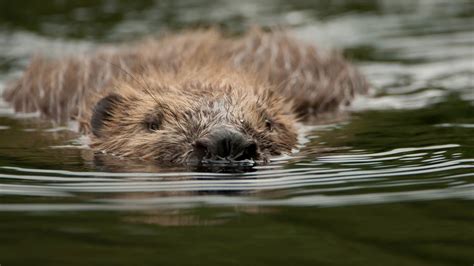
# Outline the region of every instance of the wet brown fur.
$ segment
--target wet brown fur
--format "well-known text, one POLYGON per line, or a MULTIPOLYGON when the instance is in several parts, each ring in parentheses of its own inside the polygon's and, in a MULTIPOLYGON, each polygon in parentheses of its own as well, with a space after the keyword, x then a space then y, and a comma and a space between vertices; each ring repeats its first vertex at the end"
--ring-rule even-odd
POLYGON ((269 156, 291 151, 296 143, 295 121, 300 118, 335 110, 351 101, 355 94, 367 92, 368 85, 363 76, 338 53, 322 55, 312 46, 295 40, 282 31, 268 32, 253 30, 241 37, 227 37, 217 30, 200 30, 165 36, 159 39, 148 39, 129 46, 101 48, 93 54, 74 56, 55 60, 42 57, 34 57, 24 75, 10 85, 4 93, 4 98, 13 105, 16 111, 27 112, 40 112, 42 116, 62 122, 72 119, 79 121, 83 133, 91 133, 91 119, 97 101, 113 93, 109 115, 91 137, 91 145, 94 149, 121 156, 135 157, 169 163, 184 163, 192 156, 194 141, 207 135, 216 127, 226 127, 241 132, 258 143, 260 160, 269 156), (160 130, 149 132, 146 121, 160 121, 160 130))

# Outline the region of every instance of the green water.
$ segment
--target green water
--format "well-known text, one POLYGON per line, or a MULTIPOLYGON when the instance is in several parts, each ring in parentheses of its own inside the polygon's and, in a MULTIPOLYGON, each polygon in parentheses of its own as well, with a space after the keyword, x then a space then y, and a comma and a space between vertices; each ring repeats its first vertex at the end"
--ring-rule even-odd
POLYGON ((218 24, 228 31, 238 34, 247 27, 256 24, 266 26, 285 25, 297 36, 322 48, 339 48, 359 66, 374 86, 374 97, 357 99, 347 118, 303 126, 300 150, 288 157, 276 158, 268 165, 246 173, 200 173, 181 167, 167 168, 94 154, 84 146, 84 138, 70 130, 75 125, 55 125, 30 115, 14 114, 5 102, 0 101, 0 265, 356 265, 472 265, 474 260, 474 4, 470 1, 433 0, 429 1, 210 1, 0 1, 0 91, 8 80, 19 75, 32 55, 39 52, 54 56, 92 49, 100 44, 122 42, 165 31, 218 24))

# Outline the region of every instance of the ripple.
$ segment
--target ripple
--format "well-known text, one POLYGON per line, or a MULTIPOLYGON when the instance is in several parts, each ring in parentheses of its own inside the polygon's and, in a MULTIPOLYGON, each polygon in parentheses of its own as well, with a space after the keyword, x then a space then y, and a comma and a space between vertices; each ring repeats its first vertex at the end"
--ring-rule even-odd
POLYGON ((474 124, 464 124, 448 123, 444 123, 435 125, 437 127, 452 127, 469 128, 474 128, 474 124))
POLYGON ((141 210, 163 208, 169 209, 192 208, 204 205, 221 207, 238 205, 243 206, 309 206, 328 207, 375 204, 412 201, 425 201, 432 200, 453 199, 474 200, 474 186, 461 186, 447 189, 418 191, 385 193, 378 193, 343 196, 335 196, 315 195, 294 197, 286 199, 272 199, 268 200, 249 197, 207 196, 183 197, 165 197, 141 199, 113 200, 103 200, 99 203, 73 204, 0 204, 0 211, 57 211, 97 211, 95 210, 107 211, 141 210))
POLYGON ((62 170, 51 170, 4 166, 0 169, 7 170, 13 174, 0 174, 1 186, 0 194, 14 196, 27 195, 53 198, 62 197, 93 196, 82 204, 0 204, 0 211, 43 210, 49 206, 51 211, 89 210, 124 210, 169 207, 177 208, 181 206, 186 208, 202 204, 213 206, 232 205, 293 206, 336 206, 356 204, 371 204, 411 200, 431 200, 445 198, 459 198, 468 199, 468 194, 473 191, 473 186, 461 186, 463 179, 474 176, 471 170, 467 173, 456 174, 456 171, 464 171, 474 168, 474 159, 455 159, 449 151, 460 146, 457 143, 431 146, 399 148, 377 153, 365 153, 361 152, 322 156, 307 164, 308 167, 285 169, 260 169, 254 172, 236 174, 222 173, 183 172, 171 173, 138 173, 79 172, 62 170), (401 189, 405 192, 362 193, 356 192, 371 189, 377 191, 384 189, 401 189), (266 199, 268 193, 272 194, 279 190, 286 199, 274 198, 266 199), (354 195, 325 195, 329 193, 347 193, 353 191, 354 195), (169 193, 156 199, 153 193, 169 193), (140 200, 133 198, 134 193, 140 193, 140 200), (444 187, 436 190, 431 189, 434 185, 444 187), (374 167, 374 163, 385 167, 374 167), (229 196, 226 192, 236 192, 229 196), (71 209, 64 207, 70 205, 71 209))

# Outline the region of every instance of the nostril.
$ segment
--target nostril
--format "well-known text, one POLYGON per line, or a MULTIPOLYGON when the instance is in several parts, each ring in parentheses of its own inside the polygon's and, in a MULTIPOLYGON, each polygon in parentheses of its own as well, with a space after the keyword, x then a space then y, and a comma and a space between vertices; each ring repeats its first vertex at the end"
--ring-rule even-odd
POLYGON ((257 153, 258 147, 256 142, 254 141, 250 141, 244 149, 242 155, 239 159, 241 160, 250 159, 254 159, 257 157, 257 153))
POLYGON ((194 150, 198 157, 202 158, 209 154, 209 143, 203 140, 198 140, 196 141, 195 142, 193 146, 194 150))

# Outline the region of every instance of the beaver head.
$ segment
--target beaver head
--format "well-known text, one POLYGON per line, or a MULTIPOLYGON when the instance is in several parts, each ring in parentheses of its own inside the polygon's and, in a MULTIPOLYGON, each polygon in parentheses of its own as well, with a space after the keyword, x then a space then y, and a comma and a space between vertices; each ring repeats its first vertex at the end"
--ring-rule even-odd
POLYGON ((255 80, 251 81, 241 77, 232 78, 232 74, 228 73, 224 76, 217 74, 206 77, 202 75, 184 75, 169 77, 150 75, 138 80, 116 81, 111 91, 97 102, 91 116, 92 141, 91 146, 98 150, 119 156, 153 160, 161 164, 208 164, 228 162, 267 162, 270 155, 278 155, 285 152, 290 152, 296 143, 295 119, 291 105, 273 92, 266 85, 255 80))

